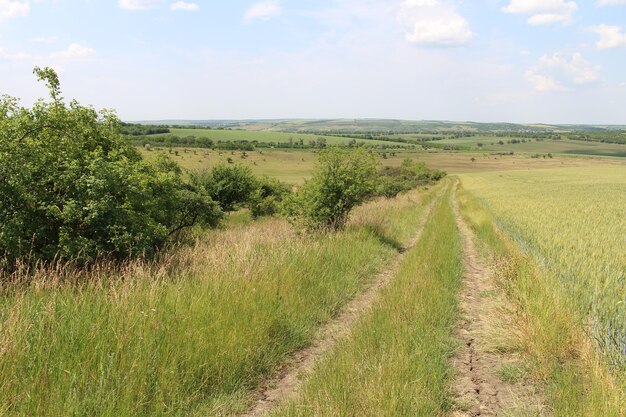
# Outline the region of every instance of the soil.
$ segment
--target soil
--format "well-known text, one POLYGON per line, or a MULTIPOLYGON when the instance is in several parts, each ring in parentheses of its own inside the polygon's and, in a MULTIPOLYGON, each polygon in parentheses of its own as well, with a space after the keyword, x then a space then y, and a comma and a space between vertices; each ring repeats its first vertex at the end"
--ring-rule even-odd
POLYGON ((515 334, 516 334, 515 311, 495 282, 493 272, 479 256, 474 243, 472 232, 460 215, 456 201, 454 207, 457 225, 461 235, 464 255, 464 275, 460 298, 461 318, 457 326, 457 336, 462 344, 453 359, 454 368, 457 373, 453 388, 457 410, 452 413, 452 417, 498 416, 544 416, 548 414, 540 392, 527 377, 523 359, 516 348, 515 334))

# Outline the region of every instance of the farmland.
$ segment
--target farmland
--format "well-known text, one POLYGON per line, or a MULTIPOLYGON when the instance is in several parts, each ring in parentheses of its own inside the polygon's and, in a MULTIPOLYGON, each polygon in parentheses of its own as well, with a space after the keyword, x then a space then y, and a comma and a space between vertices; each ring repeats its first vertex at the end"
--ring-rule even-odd
MULTIPOLYGON (((243 150, 200 146, 209 142, 189 141, 190 147, 132 145, 114 115, 54 100, 59 93, 54 69, 35 69, 48 84, 52 101, 38 101, 30 110, 5 97, 6 116, 0 134, 2 179, 0 289, 0 415, 198 416, 203 415, 279 416, 358 415, 534 414, 623 416, 626 328, 623 243, 626 165, 623 158, 555 153, 504 152, 447 146, 446 140, 464 141, 464 136, 404 148, 355 137, 310 138, 299 134, 251 130, 243 140, 239 130, 185 129, 207 135, 213 144, 258 141, 243 150), (290 135, 281 148, 257 146, 290 135), (14 131, 25 131, 22 141, 14 141, 14 131)), ((623 145, 576 143, 598 148, 603 156, 623 145)), ((573 142, 543 141, 509 143, 536 147, 573 142)), ((141 126, 125 126, 130 131, 148 131, 141 126)))
MULTIPOLYGON (((154 159, 160 154, 166 154, 186 169, 193 171, 209 169, 219 164, 228 164, 230 159, 233 163, 249 167, 255 174, 271 176, 292 184, 300 183, 309 177, 314 170, 317 153, 310 150, 291 150, 265 149, 245 152, 220 150, 200 149, 179 147, 175 148, 156 148, 150 151, 141 148, 142 154, 148 159, 154 159)), ((380 163, 384 166, 399 166, 405 158, 427 163, 430 167, 443 170, 452 174, 506 170, 518 170, 605 165, 623 165, 622 159, 609 159, 584 156, 575 157, 559 156, 535 158, 528 154, 518 154, 510 155, 487 152, 461 152, 389 150, 387 151, 377 151, 380 163)))
POLYGON ((238 1, 148 0, 88 1, 0 0, 0 417, 626 417, 626 59, 626 0, 530 0, 238 1))
POLYGON ((478 235, 483 241, 487 251, 493 252, 501 265, 506 265, 500 284, 520 311, 523 323, 518 348, 525 351, 536 373, 550 382, 547 394, 556 415, 622 415, 624 360, 623 351, 624 341, 623 304, 626 260, 623 249, 625 222, 624 167, 605 167, 474 174, 460 176, 462 183, 469 195, 465 201, 466 211, 478 235))

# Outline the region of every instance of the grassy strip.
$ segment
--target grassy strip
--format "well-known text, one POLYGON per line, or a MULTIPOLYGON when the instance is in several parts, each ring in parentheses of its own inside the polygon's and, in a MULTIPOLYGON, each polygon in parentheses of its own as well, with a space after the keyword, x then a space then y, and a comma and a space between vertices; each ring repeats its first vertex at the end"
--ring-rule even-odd
MULTIPOLYGON (((272 219, 209 234, 198 241, 195 247, 180 251, 159 266, 135 263, 113 276, 106 269, 91 275, 88 283, 78 285, 60 284, 60 277, 69 278, 80 271, 40 271, 31 287, 18 291, 5 291, 0 308, 0 415, 57 416, 61 415, 140 416, 217 415, 241 408, 247 391, 278 366, 289 353, 308 344, 317 327, 329 319, 370 280, 397 251, 388 242, 402 242, 404 235, 364 213, 345 232, 332 235, 302 236, 295 234, 285 221, 272 219)), ((396 219, 414 232, 419 224, 419 194, 413 194, 374 204, 372 213, 386 209, 392 225, 396 219)))
POLYGON ((452 329, 457 317, 457 296, 462 270, 461 247, 450 203, 450 192, 437 202, 420 241, 407 255, 391 285, 383 290, 373 309, 360 320, 349 339, 340 342, 333 352, 319 366, 304 387, 301 398, 286 405, 276 412, 277 416, 429 416, 439 415, 450 409, 449 381, 450 375, 449 356, 454 347, 452 329))
POLYGON ((521 350, 528 361, 534 378, 545 385, 548 402, 555 416, 622 416, 625 411, 620 403, 621 391, 614 383, 592 347, 584 325, 585 319, 561 291, 558 277, 541 267, 538 262, 525 256, 513 240, 498 230, 492 217, 476 199, 467 192, 461 191, 459 197, 461 210, 468 223, 476 233, 485 255, 491 259, 498 269, 498 285, 504 289, 509 299, 516 305, 521 332, 512 336, 511 346, 521 350))

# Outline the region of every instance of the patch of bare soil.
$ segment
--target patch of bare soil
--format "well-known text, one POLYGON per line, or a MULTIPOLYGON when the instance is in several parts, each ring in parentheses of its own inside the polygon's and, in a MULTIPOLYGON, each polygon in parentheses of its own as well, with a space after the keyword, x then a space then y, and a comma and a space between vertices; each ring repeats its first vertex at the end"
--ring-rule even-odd
POLYGON ((296 398, 306 377, 311 374, 315 366, 324 355, 330 351, 339 341, 349 335, 358 318, 373 305, 378 296, 380 290, 388 284, 397 273, 402 260, 408 250, 414 246, 419 239, 432 210, 434 203, 431 203, 424 213, 416 234, 406 248, 398 253, 385 270, 378 274, 368 288, 359 296, 347 304, 337 316, 321 328, 318 335, 310 346, 302 350, 295 352, 285 365, 280 369, 278 373, 266 381, 260 389, 253 393, 253 400, 249 408, 242 416, 246 417, 255 417, 264 415, 285 401, 296 398))
POLYGON ((458 206, 455 200, 454 207, 457 224, 462 240, 464 255, 464 275, 460 298, 461 317, 457 329, 457 337, 462 342, 462 346, 453 358, 453 364, 457 374, 453 387, 457 409, 451 416, 455 417, 496 416, 544 416, 548 414, 539 391, 526 377, 526 369, 517 351, 515 339, 515 313, 501 291, 495 284, 492 270, 484 265, 478 255, 473 239, 473 233, 459 214, 458 206))

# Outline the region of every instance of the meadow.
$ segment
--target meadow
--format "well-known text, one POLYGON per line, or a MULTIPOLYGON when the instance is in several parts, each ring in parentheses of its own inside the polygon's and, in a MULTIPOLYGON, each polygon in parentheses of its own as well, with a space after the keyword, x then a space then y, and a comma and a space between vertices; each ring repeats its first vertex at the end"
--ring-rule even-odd
POLYGON ((506 143, 513 139, 505 136, 501 137, 476 135, 471 137, 462 138, 458 139, 450 138, 443 139, 432 143, 439 144, 446 144, 470 147, 475 150, 479 149, 479 144, 483 144, 482 149, 495 152, 509 152, 533 154, 544 154, 581 155, 613 157, 626 157, 626 146, 621 144, 614 144, 595 142, 587 142, 567 139, 555 140, 548 139, 539 141, 529 139, 524 143, 506 143), (498 144, 501 140, 505 144, 498 144))
POLYGON ((356 296, 413 234, 420 220, 422 192, 415 191, 392 200, 380 199, 358 209, 344 233, 312 235, 298 235, 284 219, 268 219, 203 235, 191 246, 183 247, 156 263, 135 262, 90 272, 88 280, 80 279, 79 271, 60 267, 56 270, 33 271, 27 287, 4 288, 0 310, 0 415, 98 415, 103 416, 206 415, 229 414, 245 406, 247 391, 253 388, 292 352, 306 345, 319 325, 333 317, 346 301, 356 296))
MULTIPOLYGON (((317 159, 316 150, 289 150, 265 149, 245 152, 189 148, 155 148, 149 151, 144 148, 140 149, 143 156, 150 160, 154 159, 160 154, 165 154, 170 157, 182 167, 190 171, 202 171, 220 164, 229 164, 229 159, 232 163, 247 166, 257 175, 266 175, 291 184, 299 184, 309 178, 314 170, 317 159)), ((506 170, 520 170, 605 165, 610 164, 620 165, 623 159, 610 160, 606 158, 556 156, 552 158, 533 158, 527 154, 502 155, 489 152, 454 152, 434 150, 427 151, 389 150, 387 151, 375 151, 382 166, 398 166, 407 158, 417 162, 423 162, 433 169, 440 169, 452 174, 506 170)))

